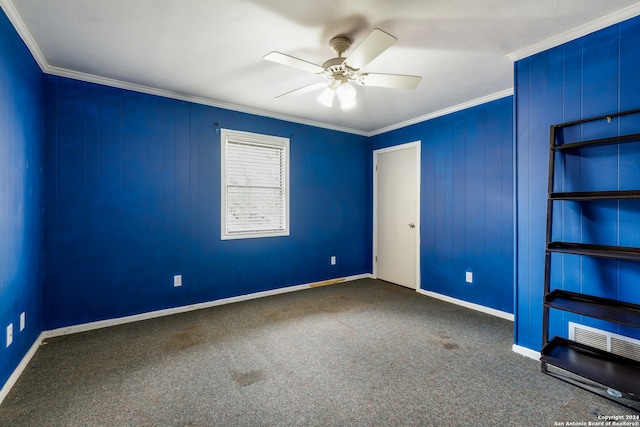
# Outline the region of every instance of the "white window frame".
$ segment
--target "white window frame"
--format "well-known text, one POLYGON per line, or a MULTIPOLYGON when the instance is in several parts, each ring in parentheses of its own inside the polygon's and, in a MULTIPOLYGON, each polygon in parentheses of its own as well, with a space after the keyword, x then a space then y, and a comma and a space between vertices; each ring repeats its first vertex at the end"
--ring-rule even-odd
POLYGON ((289 138, 280 137, 226 129, 221 129, 220 137, 221 155, 221 240, 289 236, 290 230, 289 222, 290 214, 289 191, 289 138), (284 219, 284 228, 276 230, 258 230, 238 232, 229 232, 227 229, 227 193, 228 189, 227 176, 227 150, 229 141, 265 146, 266 147, 276 147, 284 149, 284 202, 285 206, 284 219))

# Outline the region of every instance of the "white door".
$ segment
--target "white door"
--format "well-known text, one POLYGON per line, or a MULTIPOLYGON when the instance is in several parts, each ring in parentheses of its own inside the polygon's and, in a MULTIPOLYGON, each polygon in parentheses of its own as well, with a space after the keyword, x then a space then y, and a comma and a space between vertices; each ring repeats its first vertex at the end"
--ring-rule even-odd
POLYGON ((419 179, 420 142, 415 142, 386 149, 376 150, 374 154, 374 185, 375 189, 374 238, 374 274, 377 278, 414 289, 418 289, 419 275, 419 179))

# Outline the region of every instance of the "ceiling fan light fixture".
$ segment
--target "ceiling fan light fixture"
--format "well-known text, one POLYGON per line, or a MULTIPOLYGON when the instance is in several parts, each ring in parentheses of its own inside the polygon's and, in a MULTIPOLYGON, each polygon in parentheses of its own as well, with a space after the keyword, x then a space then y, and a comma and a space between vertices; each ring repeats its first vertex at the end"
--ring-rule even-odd
POLYGON ((265 55, 264 59, 312 73, 327 80, 327 84, 319 83, 306 86, 276 97, 276 99, 301 95, 320 88, 324 87, 323 93, 318 97, 318 101, 325 106, 331 107, 336 96, 343 111, 356 106, 356 88, 349 83, 354 82, 361 86, 369 86, 391 88, 416 89, 422 78, 418 76, 375 73, 373 74, 360 72, 362 69, 397 41, 395 37, 376 27, 366 37, 346 58, 342 56, 350 47, 352 42, 350 38, 343 35, 336 36, 330 40, 330 47, 338 56, 325 61, 322 66, 285 54, 275 51, 265 55))
POLYGON ((352 108, 356 106, 356 91, 354 87, 347 82, 344 82, 338 86, 335 91, 337 95, 340 105, 341 109, 345 110, 352 108))
POLYGON ((335 95, 335 91, 329 86, 327 86, 318 98, 318 101, 323 105, 327 107, 331 107, 333 104, 334 97, 335 95))

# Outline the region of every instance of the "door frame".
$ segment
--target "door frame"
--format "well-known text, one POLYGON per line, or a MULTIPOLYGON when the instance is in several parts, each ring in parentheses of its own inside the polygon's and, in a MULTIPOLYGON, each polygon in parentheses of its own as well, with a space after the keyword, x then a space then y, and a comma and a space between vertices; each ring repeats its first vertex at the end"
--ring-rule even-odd
POLYGON ((377 278, 377 263, 376 259, 377 253, 377 213, 378 193, 377 173, 376 169, 379 155, 391 152, 405 149, 416 148, 416 214, 416 225, 417 229, 416 242, 416 291, 421 290, 420 259, 420 244, 421 226, 420 222, 421 202, 420 198, 421 190, 421 139, 417 141, 395 145, 390 147, 379 149, 373 151, 373 223, 372 274, 374 278, 377 278))

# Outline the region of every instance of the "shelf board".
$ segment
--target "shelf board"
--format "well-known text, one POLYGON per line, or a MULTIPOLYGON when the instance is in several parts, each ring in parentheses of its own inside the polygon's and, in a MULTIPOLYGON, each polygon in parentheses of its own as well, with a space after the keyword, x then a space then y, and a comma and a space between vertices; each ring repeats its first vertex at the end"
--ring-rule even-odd
POLYGON ((566 242, 549 242, 547 245, 547 250, 551 252, 565 253, 615 259, 635 261, 640 261, 640 248, 633 247, 615 246, 589 244, 566 242))
POLYGON ((550 147, 554 150, 568 150, 582 148, 587 146, 600 145, 604 145, 617 144, 631 142, 640 142, 640 134, 632 134, 628 135, 604 138, 577 142, 553 145, 550 147))
POLYGON ((634 400, 640 400, 640 362, 620 356, 556 336, 551 342, 544 346, 541 352, 541 361, 575 374, 624 393, 634 400))
POLYGON ((604 191, 582 192, 555 192, 549 194, 549 200, 573 200, 578 201, 599 200, 634 199, 640 199, 640 190, 615 190, 613 191, 604 191))
POLYGON ((601 120, 605 119, 609 120, 623 116, 631 115, 640 113, 640 109, 634 109, 615 113, 597 116, 592 117, 553 125, 552 128, 562 128, 601 120))
POLYGON ((609 299, 582 294, 563 290, 555 290, 545 296, 544 301, 544 306, 608 321, 629 326, 640 328, 640 305, 609 299))

